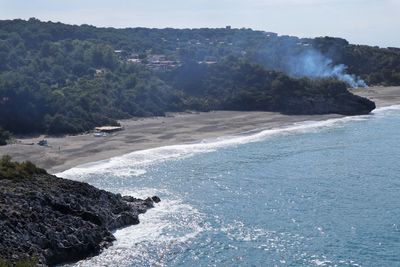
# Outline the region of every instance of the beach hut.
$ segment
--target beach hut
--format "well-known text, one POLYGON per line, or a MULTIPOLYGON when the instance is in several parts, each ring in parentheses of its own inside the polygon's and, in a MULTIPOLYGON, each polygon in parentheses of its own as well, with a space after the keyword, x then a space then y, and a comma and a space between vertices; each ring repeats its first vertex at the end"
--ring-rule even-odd
POLYGON ((111 133, 123 130, 123 127, 121 126, 102 126, 100 127, 96 127, 95 130, 97 132, 107 133, 111 133))

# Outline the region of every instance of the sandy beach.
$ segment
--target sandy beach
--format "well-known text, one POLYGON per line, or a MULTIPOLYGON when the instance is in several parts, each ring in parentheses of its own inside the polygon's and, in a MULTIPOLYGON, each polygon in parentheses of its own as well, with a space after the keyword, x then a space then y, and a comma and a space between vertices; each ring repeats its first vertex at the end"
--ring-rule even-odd
MULTIPOLYGON (((204 139, 233 135, 258 129, 269 129, 287 126, 297 122, 325 120, 331 118, 344 117, 340 115, 289 116, 271 112, 251 112, 217 111, 205 113, 179 113, 169 114, 165 117, 139 118, 119 121, 125 130, 102 137, 96 137, 91 133, 76 136, 54 137, 40 136, 17 138, 16 143, 0 147, 0 155, 10 155, 13 159, 18 161, 29 160, 41 167, 45 168, 51 173, 57 173, 78 165, 106 159, 135 151, 168 145, 199 142, 204 139), (49 146, 40 146, 35 143, 44 138, 48 139, 49 146)), ((363 96, 375 101, 377 108, 381 107, 400 104, 400 87, 372 87, 368 88, 352 89, 353 93, 363 96)))

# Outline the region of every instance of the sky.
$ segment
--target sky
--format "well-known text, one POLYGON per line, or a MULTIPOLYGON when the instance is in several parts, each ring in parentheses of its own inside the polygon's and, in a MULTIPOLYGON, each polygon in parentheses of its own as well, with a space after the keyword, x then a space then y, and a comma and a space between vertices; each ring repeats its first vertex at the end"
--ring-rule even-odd
POLYGON ((243 27, 275 32, 281 35, 292 35, 302 37, 312 37, 325 36, 342 37, 355 44, 364 44, 385 47, 400 47, 400 0, 111 0, 0 0, 0 19, 13 19, 18 18, 27 19, 34 17, 44 21, 58 21, 70 24, 86 24, 101 26, 123 28, 128 27, 177 28, 224 27, 228 25, 237 28, 243 27))

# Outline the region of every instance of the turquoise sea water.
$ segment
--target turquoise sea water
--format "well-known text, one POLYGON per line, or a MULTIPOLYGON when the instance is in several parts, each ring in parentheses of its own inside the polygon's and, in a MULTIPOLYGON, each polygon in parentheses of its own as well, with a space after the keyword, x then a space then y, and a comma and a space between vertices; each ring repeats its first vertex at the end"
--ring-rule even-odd
POLYGON ((287 128, 250 133, 235 137, 225 137, 196 144, 173 146, 137 152, 110 160, 76 168, 63 172, 61 176, 86 182, 110 191, 144 197, 154 195, 160 196, 162 200, 156 207, 140 217, 141 224, 116 231, 117 241, 100 255, 88 260, 79 262, 75 266, 400 266, 400 106, 377 110, 373 115, 316 122, 305 122, 287 128))

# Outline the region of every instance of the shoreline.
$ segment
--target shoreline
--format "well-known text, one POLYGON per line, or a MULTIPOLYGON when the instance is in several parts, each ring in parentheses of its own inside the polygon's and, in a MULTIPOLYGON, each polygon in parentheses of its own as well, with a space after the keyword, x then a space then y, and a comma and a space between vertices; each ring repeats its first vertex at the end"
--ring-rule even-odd
MULTIPOLYGON (((104 160, 130 153, 137 151, 179 144, 192 144, 203 140, 226 136, 234 136, 248 132, 286 127, 300 122, 311 121, 323 121, 329 119, 346 117, 338 114, 318 115, 285 115, 273 112, 214 111, 215 112, 179 113, 169 114, 165 117, 137 118, 119 121, 125 130, 103 137, 95 137, 92 133, 73 136, 55 137, 49 137, 41 136, 17 139, 21 142, 0 147, 0 155, 9 155, 16 161, 30 160, 39 167, 47 169, 50 174, 59 173, 76 166, 104 160), (37 142, 44 138, 48 139, 49 147, 36 146, 37 142), (27 145, 32 142, 35 145, 27 145)), ((370 99, 376 103, 377 108, 400 104, 400 87, 373 87, 369 88, 350 89, 353 93, 370 99)))
POLYGON ((34 166, 19 165, 9 161, 2 161, 1 165, 4 175, 0 181, 0 195, 2 199, 0 209, 2 217, 0 231, 2 238, 0 245, 0 266, 52 266, 79 261, 99 254, 105 249, 111 246, 116 239, 113 233, 118 229, 139 224, 139 215, 154 207, 161 199, 156 196, 140 199, 130 196, 124 196, 99 189, 87 183, 60 178, 47 174, 45 170, 39 169, 34 166), (29 264, 21 264, 26 260, 29 264))

